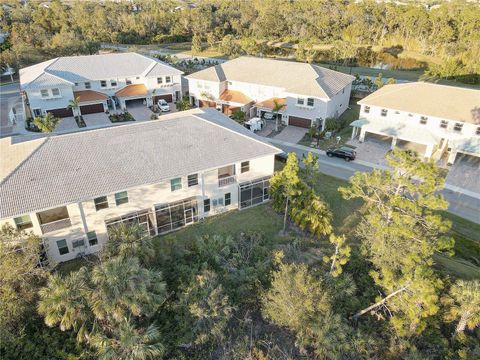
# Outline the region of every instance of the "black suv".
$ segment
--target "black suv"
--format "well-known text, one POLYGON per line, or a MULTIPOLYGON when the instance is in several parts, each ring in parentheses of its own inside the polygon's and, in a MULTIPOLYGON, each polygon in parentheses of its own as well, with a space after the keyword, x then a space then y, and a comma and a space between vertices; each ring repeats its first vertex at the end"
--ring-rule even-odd
POLYGON ((326 151, 327 156, 332 157, 334 156, 343 158, 346 160, 344 161, 349 161, 354 160, 356 156, 356 151, 355 153, 354 149, 348 147, 342 146, 343 147, 335 148, 331 148, 326 151))

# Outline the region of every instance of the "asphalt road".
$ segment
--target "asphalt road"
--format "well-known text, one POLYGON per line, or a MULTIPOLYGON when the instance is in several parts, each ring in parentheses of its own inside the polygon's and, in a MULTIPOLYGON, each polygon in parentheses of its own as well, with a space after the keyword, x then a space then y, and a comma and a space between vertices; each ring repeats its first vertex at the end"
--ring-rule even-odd
MULTIPOLYGON (((454 214, 480 224, 480 200, 476 198, 447 189, 443 189, 443 195, 450 205, 448 211, 454 214)), ((323 173, 341 179, 347 180, 357 171, 369 172, 373 170, 372 167, 357 163, 354 161, 350 162, 346 162, 342 159, 338 158, 330 158, 325 155, 316 154, 319 158, 319 170, 323 173)), ((308 151, 283 144, 275 143, 272 140, 272 144, 280 148, 286 152, 295 152, 300 160, 303 154, 306 155, 308 151)))
POLYGON ((2 85, 0 87, 0 138, 2 135, 6 135, 6 131, 9 127, 8 120, 8 114, 12 106, 21 100, 19 89, 19 83, 12 83, 14 84, 2 85))

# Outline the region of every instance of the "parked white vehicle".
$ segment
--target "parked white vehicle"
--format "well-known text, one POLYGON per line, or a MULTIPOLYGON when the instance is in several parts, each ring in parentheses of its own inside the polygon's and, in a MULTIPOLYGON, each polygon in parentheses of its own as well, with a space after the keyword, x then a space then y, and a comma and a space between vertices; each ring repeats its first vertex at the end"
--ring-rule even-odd
POLYGON ((163 99, 159 99, 157 103, 158 108, 163 112, 167 112, 170 111, 170 107, 168 103, 163 99))
POLYGON ((270 112, 266 112, 263 114, 263 118, 266 120, 274 120, 275 118, 274 114, 270 112))
POLYGON ((255 117, 245 122, 245 127, 254 132, 256 131, 260 131, 263 127, 264 126, 264 122, 261 118, 255 117))

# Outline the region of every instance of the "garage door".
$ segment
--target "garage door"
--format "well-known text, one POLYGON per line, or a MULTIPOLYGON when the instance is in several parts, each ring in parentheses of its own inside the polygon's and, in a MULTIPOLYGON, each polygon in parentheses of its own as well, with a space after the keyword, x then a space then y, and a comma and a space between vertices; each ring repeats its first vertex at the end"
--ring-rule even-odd
POLYGON ((289 120, 288 124, 292 126, 296 126, 306 128, 310 128, 311 126, 311 119, 308 119, 299 117, 289 116, 289 120))
POLYGON ((91 105, 86 105, 80 106, 80 111, 82 115, 95 113, 99 113, 104 111, 104 107, 103 104, 89 104, 91 105))
POLYGON ((167 101, 168 102, 173 102, 173 95, 171 94, 164 94, 166 95, 162 95, 154 96, 154 102, 157 103, 159 99, 163 99, 167 101))
POLYGON ((65 117, 69 117, 73 116, 73 110, 70 108, 61 108, 59 109, 54 109, 48 110, 46 111, 57 117, 61 118, 65 117))

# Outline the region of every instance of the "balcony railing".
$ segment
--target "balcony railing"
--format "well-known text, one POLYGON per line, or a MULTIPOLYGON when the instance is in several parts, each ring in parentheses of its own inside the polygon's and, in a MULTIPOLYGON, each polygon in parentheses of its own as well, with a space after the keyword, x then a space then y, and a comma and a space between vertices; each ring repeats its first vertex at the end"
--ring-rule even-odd
POLYGON ((41 226, 42 233, 44 234, 62 229, 66 228, 71 226, 71 223, 70 218, 64 218, 66 219, 62 219, 55 221, 39 225, 41 226))
POLYGON ((234 175, 230 175, 232 176, 223 177, 218 179, 218 186, 220 187, 224 187, 232 184, 236 182, 236 176, 234 175))

